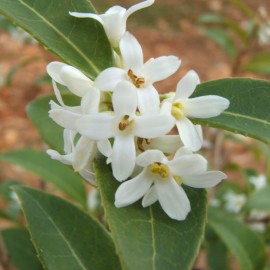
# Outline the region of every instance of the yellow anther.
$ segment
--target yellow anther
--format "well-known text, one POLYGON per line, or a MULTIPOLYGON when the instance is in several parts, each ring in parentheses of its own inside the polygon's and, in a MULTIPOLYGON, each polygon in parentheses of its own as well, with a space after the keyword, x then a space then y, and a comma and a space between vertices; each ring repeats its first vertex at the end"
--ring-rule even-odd
POLYGON ((180 102, 175 102, 172 104, 171 113, 176 119, 182 119, 184 116, 183 108, 184 108, 183 104, 180 102))
POLYGON ((134 73, 130 68, 128 71, 128 75, 132 83, 138 88, 139 88, 145 83, 145 79, 143 77, 139 77, 136 75, 134 73))
POLYGON ((168 166, 165 165, 161 163, 157 162, 150 164, 150 171, 153 173, 157 174, 162 178, 165 180, 169 175, 170 174, 170 170, 169 170, 168 166))
POLYGON ((176 176, 174 176, 175 181, 179 184, 177 185, 181 185, 183 182, 181 178, 182 177, 176 176))
POLYGON ((124 115, 122 118, 121 122, 119 123, 118 127, 120 131, 124 131, 129 125, 130 127, 131 122, 132 124, 132 119, 130 119, 129 115, 124 115))

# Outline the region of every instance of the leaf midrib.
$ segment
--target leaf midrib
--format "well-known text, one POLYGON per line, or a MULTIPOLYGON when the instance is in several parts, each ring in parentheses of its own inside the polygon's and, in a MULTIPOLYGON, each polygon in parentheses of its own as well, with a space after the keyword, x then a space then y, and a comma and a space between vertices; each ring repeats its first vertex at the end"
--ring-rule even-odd
POLYGON ((24 191, 28 196, 29 197, 34 201, 39 209, 49 217, 48 220, 53 226, 56 230, 60 236, 66 244, 71 253, 78 263, 82 268, 84 270, 88 270, 81 260, 80 259, 76 253, 72 248, 72 247, 68 241, 66 240, 64 236, 61 232, 61 231, 57 225, 50 217, 49 213, 43 208, 42 207, 36 199, 30 194, 24 191))
POLYGON ((151 229, 152 245, 153 248, 152 263, 153 261, 152 266, 153 266, 152 269, 155 270, 156 270, 156 255, 157 257, 156 246, 155 236, 154 227, 154 217, 152 208, 151 206, 149 207, 150 219, 151 229))
POLYGON ((73 43, 57 28, 49 21, 43 16, 34 9, 32 7, 21 0, 19 0, 20 3, 25 6, 38 17, 51 27, 54 31, 58 34, 76 51, 80 54, 93 69, 97 74, 101 71, 97 68, 97 67, 82 51, 73 43))

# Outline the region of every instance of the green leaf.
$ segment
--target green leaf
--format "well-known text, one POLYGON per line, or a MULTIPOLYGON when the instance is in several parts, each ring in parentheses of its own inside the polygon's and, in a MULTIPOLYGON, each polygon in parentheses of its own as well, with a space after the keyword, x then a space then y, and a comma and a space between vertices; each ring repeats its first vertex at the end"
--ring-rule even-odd
POLYGON ((18 196, 22 204, 22 208, 27 220, 32 240, 39 255, 46 269, 55 270, 65 269, 80 270, 88 270, 92 269, 99 270, 109 270, 107 269, 117 270, 121 269, 115 252, 115 248, 111 238, 107 231, 95 220, 75 206, 60 198, 40 191, 24 187, 15 187, 14 189, 18 196))
POLYGON ((103 28, 96 20, 90 19, 80 19, 70 16, 68 11, 87 12, 95 12, 94 8, 89 0, 64 0, 64 4, 62 0, 41 0, 37 1, 31 0, 1 0, 0 5, 0 12, 32 35, 51 51, 69 64, 78 68, 92 79, 102 70, 112 65, 112 51, 110 45, 103 28))
MULTIPOLYGON (((50 147, 59 152, 62 153, 64 148, 63 141, 63 128, 58 125, 50 118, 49 119, 48 113, 50 109, 49 101, 52 100, 57 101, 54 95, 50 95, 48 96, 42 97, 35 100, 28 104, 27 108, 27 112, 28 116, 32 121, 39 132, 42 138, 50 147)), ((75 105, 79 105, 80 101, 78 97, 71 94, 62 94, 62 97, 65 104, 70 106, 75 105)))
POLYGON ((124 270, 151 269, 161 270, 168 269, 172 270, 177 269, 187 270, 191 268, 197 255, 204 231, 204 227, 206 212, 206 194, 204 190, 185 188, 192 205, 192 210, 185 221, 176 221, 169 218, 157 203, 150 207, 144 208, 138 203, 122 208, 116 208, 114 205, 114 195, 119 183, 113 178, 110 166, 106 165, 105 159, 98 159, 95 164, 96 172, 96 178, 104 207, 106 216, 122 265, 124 270))
POLYGON ((243 67, 244 69, 249 71, 266 75, 269 75, 270 73, 270 53, 263 52, 265 53, 257 53, 246 62, 243 67))
POLYGON ((235 44, 232 38, 229 34, 228 31, 220 29, 221 28, 209 28, 205 30, 205 34, 211 39, 217 43, 224 51, 229 57, 233 59, 236 55, 236 51, 235 44))
POLYGON ((263 269, 266 263, 266 249, 262 240, 257 234, 244 224, 223 213, 220 209, 215 209, 213 208, 209 208, 208 215, 208 223, 212 230, 216 233, 238 260, 241 265, 241 269, 248 270, 259 270, 263 269))
POLYGON ((30 235, 26 228, 11 228, 10 229, 6 229, 1 232, 4 244, 7 250, 11 260, 14 265, 20 270, 42 270, 43 268, 40 262, 37 257, 36 252, 30 240, 30 235))
POLYGON ((82 178, 77 174, 75 173, 73 169, 57 161, 50 158, 51 157, 44 152, 41 152, 29 149, 24 149, 20 150, 16 150, 0 154, 0 160, 4 160, 21 166, 26 169, 31 171, 35 173, 41 177, 43 181, 46 181, 52 183, 61 190, 71 197, 84 206, 86 205, 86 193, 82 178))
POLYGON ((270 143, 270 115, 268 110, 270 97, 270 82, 261 80, 257 80, 242 78, 233 78, 229 79, 222 79, 199 84, 195 92, 192 96, 217 95, 222 96, 230 100, 230 107, 223 113, 220 116, 207 119, 194 119, 194 122, 201 124, 224 129, 237 133, 238 133, 258 139, 267 143, 270 143))
POLYGON ((245 207, 249 209, 254 209, 266 211, 270 211, 270 186, 268 186, 260 190, 256 191, 249 197, 245 207))

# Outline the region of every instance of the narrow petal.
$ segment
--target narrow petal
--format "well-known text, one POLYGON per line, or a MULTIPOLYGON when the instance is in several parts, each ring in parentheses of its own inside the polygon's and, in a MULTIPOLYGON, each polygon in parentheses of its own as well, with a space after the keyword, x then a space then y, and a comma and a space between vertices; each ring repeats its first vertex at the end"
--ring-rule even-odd
POLYGON ((136 153, 135 145, 133 136, 123 136, 119 135, 121 136, 116 136, 113 144, 112 157, 112 168, 113 174, 116 179, 120 181, 126 180, 132 173, 134 169, 135 165, 136 153))
POLYGON ((154 184, 148 191, 143 198, 142 202, 142 206, 145 207, 147 207, 155 203, 158 199, 158 198, 157 194, 156 189, 154 184))
POLYGON ((59 104, 63 107, 65 107, 65 104, 64 103, 60 92, 55 81, 53 79, 52 81, 53 89, 58 102, 59 102, 59 104))
POLYGON ((99 15, 92 13, 87 13, 73 12, 69 12, 70 15, 78 18, 89 18, 94 19, 98 21, 103 25, 104 24, 103 21, 99 15))
POLYGON ((91 185, 96 186, 95 177, 95 173, 91 170, 87 168, 84 169, 80 171, 79 172, 80 175, 87 181, 91 184, 91 185))
POLYGON ((136 119, 136 123, 134 133, 134 135, 143 138, 155 138, 164 135, 170 131, 174 125, 174 118, 168 115, 145 115, 143 116, 138 116, 136 119))
POLYGON ((198 151, 202 146, 203 140, 202 135, 193 123, 187 118, 182 118, 184 119, 178 120, 176 122, 177 128, 181 139, 184 145, 188 147, 193 151, 198 151))
POLYGON ((72 163, 73 156, 72 154, 62 155, 58 152, 54 150, 50 149, 45 152, 51 157, 51 158, 59 161, 64 164, 69 165, 73 164, 72 163))
POLYGON ((190 212, 191 208, 189 200, 185 192, 182 187, 177 184, 173 179, 171 176, 168 180, 164 181, 155 181, 155 185, 157 194, 158 196, 159 202, 162 208, 170 218, 177 220, 184 220, 189 212, 190 212))
POLYGON ((182 176, 183 183, 188 186, 190 186, 196 188, 210 188, 216 185, 222 181, 223 180, 227 178, 226 174, 222 173, 224 172, 216 171, 210 171, 195 175, 188 175, 182 176))
POLYGON ((149 189, 152 184, 152 181, 146 177, 145 170, 144 171, 134 178, 130 180, 126 181, 120 185, 115 194, 115 206, 119 208, 120 207, 124 207, 133 203, 140 199, 149 189))
POLYGON ((138 106, 140 113, 144 115, 149 114, 155 114, 159 112, 160 102, 160 100, 159 95, 157 91, 152 85, 148 85, 147 87, 140 89, 137 91, 138 95, 138 106))
POLYGON ((207 96, 203 96, 186 100, 184 106, 184 111, 187 117, 206 118, 214 117, 220 115, 223 111, 227 109, 230 103, 228 99, 218 96, 213 95, 209 95, 207 96))
POLYGON ((121 81, 127 79, 127 74, 125 70, 119 68, 113 67, 106 69, 99 74, 94 83, 94 87, 95 87, 102 91, 113 91, 116 85, 121 81))
POLYGON ((202 156, 198 154, 190 154, 192 155, 187 155, 176 158, 167 162, 167 164, 169 167, 172 174, 172 175, 176 176, 180 176, 188 174, 188 175, 192 174, 196 174, 206 172, 207 168, 207 160, 202 156))
POLYGON ((130 116, 135 114, 137 107, 137 91, 134 85, 131 83, 127 81, 121 81, 116 85, 112 98, 113 107, 116 114, 116 115, 121 116, 126 115, 130 115, 130 116))
POLYGON ((75 68, 71 66, 65 65, 61 70, 60 76, 62 80, 64 83, 72 93, 80 97, 82 97, 87 91, 91 90, 93 83, 94 82, 87 77, 82 73, 82 72, 75 68))
POLYGON ((53 119, 57 124, 67 129, 72 130, 76 130, 76 122, 81 116, 80 114, 76 114, 66 110, 62 109, 54 109, 49 111, 49 117, 53 119))
POLYGON ((184 99, 188 98, 194 91, 197 85, 200 81, 198 74, 195 71, 191 70, 178 82, 176 90, 176 94, 174 99, 180 99, 178 98, 184 99))
POLYGON ((142 167, 146 167, 155 162, 158 162, 163 163, 167 162, 167 159, 163 153, 159 150, 154 149, 152 150, 148 150, 144 152, 137 156, 136 160, 136 164, 142 167))
POLYGON ((86 114, 97 113, 99 110, 100 96, 100 92, 97 88, 93 87, 92 86, 91 90, 87 91, 84 95, 81 100, 81 106, 82 112, 86 114))
POLYGON ((178 135, 164 135, 157 138, 153 138, 150 143, 150 148, 161 150, 163 152, 169 154, 174 152, 183 145, 178 135))
POLYGON ((156 1, 154 0, 148 0, 144 1, 140 3, 136 4, 132 6, 126 11, 125 16, 126 19, 133 13, 139 10, 149 6, 153 4, 156 1))
POLYGON ((71 153, 73 151, 74 145, 74 139, 77 132, 72 130, 64 129, 63 135, 64 143, 64 152, 67 153, 71 153))
POLYGON ((100 153, 107 157, 111 157, 112 153, 112 149, 110 141, 106 139, 107 140, 101 140, 97 141, 97 147, 100 153))
POLYGON ((155 59, 152 59, 144 64, 143 69, 143 73, 149 82, 150 83, 152 83, 166 79, 177 71, 181 64, 181 61, 175 56, 163 56, 155 59))
POLYGON ((60 62, 56 61, 52 61, 54 62, 49 63, 46 68, 49 75, 52 79, 58 83, 65 85, 65 84, 60 76, 62 68, 66 66, 67 66, 67 64, 60 62))
POLYGON ((142 49, 139 43, 136 38, 132 35, 130 33, 126 32, 122 38, 120 42, 120 48, 124 63, 126 69, 131 69, 136 73, 137 70, 140 70, 143 65, 143 54, 142 49))
POLYGON ((100 114, 96 114, 84 116, 79 119, 78 120, 76 124, 75 122, 76 129, 78 132, 82 134, 82 135, 94 140, 101 140, 110 138, 114 136, 114 125, 113 127, 114 116, 110 114, 104 113, 98 113, 100 114))

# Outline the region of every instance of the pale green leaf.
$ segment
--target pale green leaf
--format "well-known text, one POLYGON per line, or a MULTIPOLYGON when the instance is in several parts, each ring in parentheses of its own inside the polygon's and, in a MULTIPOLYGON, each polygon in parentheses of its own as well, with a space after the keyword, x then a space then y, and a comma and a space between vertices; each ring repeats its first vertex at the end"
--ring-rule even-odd
POLYGON ((8 229, 4 229, 1 233, 3 239, 4 245, 8 253, 9 257, 13 264, 19 270, 42 270, 43 268, 39 260, 38 260, 36 252, 30 240, 30 235, 26 228, 10 228, 8 229))
POLYGON ((230 102, 229 108, 223 113, 220 116, 207 119, 194 119, 195 123, 203 124, 228 130, 233 132, 238 133, 258 139, 267 143, 270 143, 270 115, 268 110, 270 98, 270 82, 266 81, 243 78, 230 78, 226 79, 222 79, 199 84, 195 92, 192 96, 218 95, 227 98, 230 102))
POLYGON ((111 169, 106 163, 104 159, 98 159, 96 162, 96 178, 105 210, 105 214, 124 270, 150 269, 161 270, 168 269, 172 270, 177 269, 181 269, 186 270, 191 269, 198 252, 203 235, 206 212, 206 194, 204 190, 185 188, 192 205, 192 210, 185 221, 176 221, 169 218, 163 211, 158 203, 150 207, 144 208, 138 203, 122 208, 116 208, 114 205, 114 197, 115 191, 119 184, 112 176, 111 169))
POLYGON ((58 197, 53 196, 40 191, 24 187, 16 187, 14 189, 18 196, 21 202, 23 211, 27 220, 31 238, 38 253, 46 269, 53 270, 67 269, 78 270, 117 270, 121 269, 115 252, 115 248, 109 233, 105 230, 103 226, 84 212, 70 203, 58 197))
POLYGON ((0 154, 0 160, 4 160, 21 166, 26 169, 35 173, 40 176, 42 180, 48 182, 52 183, 61 190, 71 197, 84 206, 86 205, 86 191, 82 179, 79 175, 75 173, 73 169, 55 160, 51 159, 49 155, 44 152, 28 149, 23 149, 21 150, 15 150, 3 153, 0 154))
POLYGON ((55 0, 0 0, 0 12, 27 31, 43 44, 49 50, 53 52, 66 62, 78 68, 92 79, 102 70, 112 65, 112 51, 108 40, 101 24, 94 20, 90 19, 80 19, 70 16, 68 11, 87 12, 95 12, 95 11, 90 1, 86 0, 55 0))
POLYGON ((227 247, 238 260, 243 270, 262 270, 266 263, 266 248, 261 238, 257 234, 244 224, 238 221, 224 213, 222 213, 220 209, 216 209, 212 207, 213 208, 209 208, 208 215, 208 223, 211 228, 220 238, 224 242, 227 247))
POLYGON ((250 71, 257 73, 268 75, 270 74, 270 53, 263 52, 265 53, 259 53, 254 55, 244 64, 243 68, 250 71))
POLYGON ((251 209, 255 209, 265 211, 270 211, 270 187, 268 186, 264 188, 263 188, 260 190, 256 191, 249 197, 245 206, 246 208, 251 209))

